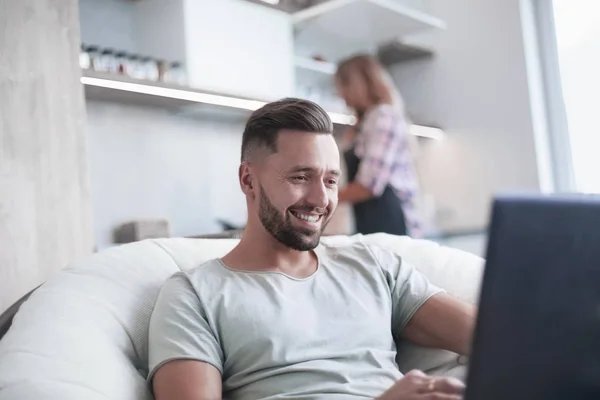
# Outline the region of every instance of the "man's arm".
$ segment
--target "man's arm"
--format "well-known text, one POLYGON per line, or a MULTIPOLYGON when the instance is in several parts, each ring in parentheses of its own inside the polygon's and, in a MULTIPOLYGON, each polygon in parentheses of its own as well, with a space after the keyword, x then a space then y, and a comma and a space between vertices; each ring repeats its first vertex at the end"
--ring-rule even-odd
POLYGON ((210 364, 203 362, 192 360, 175 360, 166 363, 156 371, 152 382, 156 400, 220 400, 222 397, 222 378, 219 370, 210 364))
POLYGON ((423 347, 440 348, 448 350, 464 355, 469 355, 476 314, 476 307, 442 293, 433 296, 422 305, 406 325, 401 334, 406 339, 423 347))
POLYGON ((149 329, 149 378, 157 400, 216 400, 222 397, 222 379, 221 375, 223 356, 219 342, 214 330, 209 323, 206 311, 187 274, 177 272, 165 282, 160 292, 151 317, 149 329))

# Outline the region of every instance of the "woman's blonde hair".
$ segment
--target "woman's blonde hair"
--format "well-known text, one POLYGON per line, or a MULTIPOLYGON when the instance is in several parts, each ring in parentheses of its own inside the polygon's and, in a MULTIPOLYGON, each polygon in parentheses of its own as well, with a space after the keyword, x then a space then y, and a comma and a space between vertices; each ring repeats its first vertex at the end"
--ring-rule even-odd
MULTIPOLYGON (((372 106, 379 104, 391 104, 400 109, 404 115, 407 128, 408 130, 410 124, 410 120, 405 109, 403 100, 391 77, 385 68, 373 57, 369 55, 356 55, 343 61, 339 65, 335 77, 342 85, 347 84, 353 74, 359 75, 364 81, 367 87, 367 95, 372 106)), ((418 144, 415 136, 409 135, 407 137, 410 151, 415 158, 418 153, 418 144)), ((362 118, 363 114, 366 110, 356 110, 359 123, 362 118)))
POLYGON ((358 75, 363 79, 367 87, 367 94, 372 105, 381 104, 391 104, 403 108, 403 101, 392 80, 389 74, 385 69, 374 57, 367 55, 356 55, 343 61, 339 65, 335 76, 343 86, 348 83, 352 75, 358 75))

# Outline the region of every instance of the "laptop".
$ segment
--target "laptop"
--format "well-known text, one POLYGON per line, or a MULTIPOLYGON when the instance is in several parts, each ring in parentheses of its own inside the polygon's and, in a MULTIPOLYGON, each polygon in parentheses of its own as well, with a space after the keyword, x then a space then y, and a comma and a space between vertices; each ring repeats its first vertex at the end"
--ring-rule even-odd
POLYGON ((467 381, 465 400, 581 400, 600 399, 600 196, 575 195, 562 197, 520 196, 507 196, 495 199, 488 243, 486 268, 484 275, 467 381))

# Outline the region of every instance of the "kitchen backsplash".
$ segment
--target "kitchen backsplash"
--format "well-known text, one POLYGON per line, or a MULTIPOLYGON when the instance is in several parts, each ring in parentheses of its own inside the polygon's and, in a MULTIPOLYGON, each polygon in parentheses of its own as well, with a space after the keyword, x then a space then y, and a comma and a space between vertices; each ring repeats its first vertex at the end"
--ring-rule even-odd
POLYGON ((165 110, 107 103, 87 100, 87 127, 95 237, 97 248, 105 248, 113 243, 113 228, 133 219, 164 218, 170 222, 173 236, 184 236, 218 232, 223 229, 217 220, 223 219, 239 225, 245 224, 246 216, 245 200, 237 182, 241 137, 244 125, 243 120, 227 121, 193 119, 177 115, 165 110))

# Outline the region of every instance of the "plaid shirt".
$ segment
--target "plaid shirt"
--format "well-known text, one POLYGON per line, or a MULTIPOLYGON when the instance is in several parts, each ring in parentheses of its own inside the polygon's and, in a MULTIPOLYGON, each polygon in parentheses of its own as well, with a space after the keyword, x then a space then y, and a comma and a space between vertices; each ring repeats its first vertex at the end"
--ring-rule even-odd
POLYGON ((421 236, 421 224, 416 207, 419 188, 418 179, 409 145, 408 126, 402 109, 389 105, 379 105, 368 112, 361 122, 355 145, 355 153, 361 160, 355 181, 370 189, 375 196, 380 196, 388 184, 392 187, 397 197, 401 200, 409 234, 413 236, 421 236))

